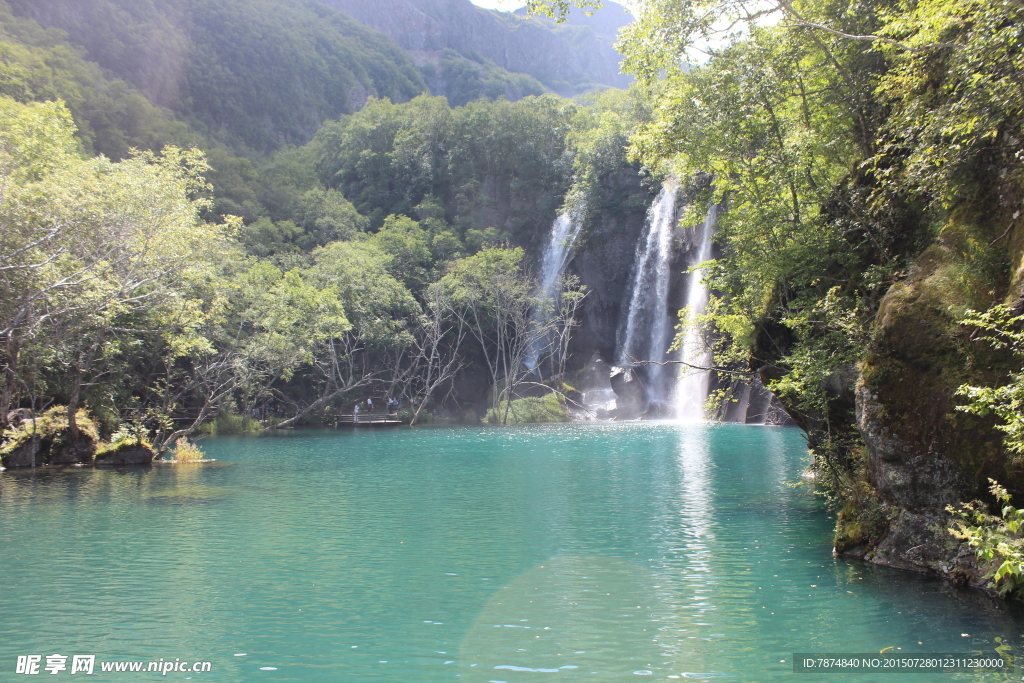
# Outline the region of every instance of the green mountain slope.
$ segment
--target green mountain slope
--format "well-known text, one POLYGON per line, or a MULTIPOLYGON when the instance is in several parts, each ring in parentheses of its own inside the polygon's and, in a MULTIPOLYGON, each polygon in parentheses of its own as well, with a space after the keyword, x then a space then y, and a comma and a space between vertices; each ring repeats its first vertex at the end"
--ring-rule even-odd
MULTIPOLYGON (((480 70, 481 91, 499 92, 504 88, 496 71, 528 77, 531 81, 563 96, 573 96, 584 92, 611 87, 626 88, 633 79, 620 73, 620 54, 613 48, 615 32, 633 18, 614 2, 598 16, 588 18, 580 12, 572 13, 567 23, 559 25, 538 18, 480 8, 464 0, 320 0, 346 12, 356 19, 382 32, 410 53, 423 70, 433 93, 446 96, 453 106, 465 102, 466 71, 480 70), (461 61, 462 78, 451 73, 455 68, 453 60, 461 61)), ((508 85, 510 99, 529 82, 521 82, 508 85)))
POLYGON ((285 144, 301 144, 312 137, 325 119, 356 110, 372 95, 403 102, 427 90, 422 77, 404 51, 380 34, 357 23, 343 13, 312 0, 173 0, 165 3, 148 0, 14 0, 9 4, 16 15, 38 21, 43 26, 66 30, 69 40, 84 49, 87 57, 138 88, 152 103, 168 108, 203 134, 239 149, 266 152, 285 144))
POLYGON ((24 102, 61 99, 66 103, 74 118, 79 139, 87 153, 102 153, 114 159, 125 158, 131 148, 158 149, 168 143, 191 146, 199 142, 198 136, 188 130, 185 124, 175 121, 172 113, 154 105, 135 88, 84 58, 80 51, 67 44, 64 31, 43 29, 34 21, 14 16, 8 4, 0 0, 0 94, 24 102))

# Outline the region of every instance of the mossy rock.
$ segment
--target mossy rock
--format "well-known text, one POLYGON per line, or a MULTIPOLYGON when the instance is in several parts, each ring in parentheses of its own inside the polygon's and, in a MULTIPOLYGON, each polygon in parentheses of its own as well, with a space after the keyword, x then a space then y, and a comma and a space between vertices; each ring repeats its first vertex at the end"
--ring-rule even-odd
POLYGON ((1012 466, 992 420, 960 412, 956 390, 963 384, 997 386, 1014 370, 1012 357, 972 338, 970 330, 960 324, 968 309, 987 310, 1009 293, 1011 256, 1004 243, 993 242, 993 228, 983 221, 972 224, 966 214, 953 214, 932 245, 915 261, 906 278, 892 287, 881 302, 874 322, 873 339, 861 365, 857 391, 857 419, 869 455, 862 475, 888 513, 882 518, 865 501, 847 502, 837 521, 836 547, 878 547, 874 562, 905 568, 939 571, 950 565, 957 546, 945 537, 946 506, 983 495, 988 476, 1013 486, 1024 483, 1020 469, 1012 466))
POLYGON ((5 441, 0 448, 0 459, 5 467, 14 468, 46 465, 79 464, 92 462, 99 439, 98 425, 82 408, 75 413, 79 436, 73 439, 69 431, 66 406, 55 406, 33 419, 26 419, 4 433, 5 441))
POLYGON ((95 465, 148 465, 152 463, 155 457, 155 452, 148 444, 134 440, 129 440, 103 448, 96 454, 95 465))
POLYGON ((988 420, 957 411, 956 389, 963 384, 995 385, 1013 369, 1011 356, 974 341, 959 322, 969 309, 986 310, 1007 290, 1008 254, 990 246, 987 226, 969 227, 956 215, 944 228, 936 241, 916 260, 907 278, 893 286, 881 302, 874 326, 874 338, 861 369, 859 392, 859 420, 862 432, 872 454, 874 483, 885 499, 914 508, 941 507, 964 496, 971 497, 982 491, 988 476, 1004 482, 1018 474, 1008 470, 1001 437, 988 420), (898 477, 893 470, 907 470, 898 477))

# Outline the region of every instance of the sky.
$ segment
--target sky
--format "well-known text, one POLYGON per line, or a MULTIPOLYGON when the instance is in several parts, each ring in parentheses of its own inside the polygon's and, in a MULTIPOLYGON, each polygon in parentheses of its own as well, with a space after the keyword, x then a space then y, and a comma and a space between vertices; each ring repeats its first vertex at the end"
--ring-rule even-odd
MULTIPOLYGON (((485 8, 511 12, 526 5, 525 0, 470 0, 476 5, 485 8)), ((618 0, 619 4, 628 4, 628 3, 618 0)))
POLYGON ((520 7, 525 6, 525 2, 521 0, 472 0, 473 4, 490 9, 495 9, 503 11, 512 11, 520 7))

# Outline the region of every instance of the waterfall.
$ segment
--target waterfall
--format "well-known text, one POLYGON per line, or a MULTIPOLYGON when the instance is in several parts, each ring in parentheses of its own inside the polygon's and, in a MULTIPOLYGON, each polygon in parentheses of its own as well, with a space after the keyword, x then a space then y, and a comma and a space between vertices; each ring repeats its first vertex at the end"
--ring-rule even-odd
MULTIPOLYGON (((554 222, 542 254, 540 280, 537 295, 540 310, 533 310, 533 317, 540 316, 546 319, 537 322, 546 322, 554 313, 554 308, 557 304, 556 297, 557 293, 556 288, 568 261, 568 256, 580 230, 582 221, 577 216, 570 213, 561 213, 554 222)), ((523 363, 532 371, 536 368, 544 342, 540 340, 534 344, 523 363)))
MULTIPOLYGON (((624 327, 620 332, 621 345, 619 363, 626 367, 637 361, 667 361, 666 353, 671 343, 673 319, 669 314, 669 290, 671 271, 672 240, 676 222, 676 202, 678 183, 671 179, 664 183, 657 198, 648 211, 645 238, 638 244, 628 311, 624 327)), ((655 407, 667 404, 669 387, 673 373, 671 366, 646 365, 647 402, 655 407)))
MULTIPOLYGON (((704 314, 708 301, 708 291, 702 280, 704 271, 698 267, 690 272, 686 300, 685 334, 681 351, 681 360, 693 366, 708 367, 712 360, 712 354, 697 322, 698 317, 704 314)), ((686 421, 705 418, 703 406, 709 391, 710 371, 683 366, 683 372, 676 387, 675 397, 678 417, 686 421)), ((699 243, 689 265, 692 269, 711 258, 711 249, 717 218, 717 206, 711 206, 701 227, 699 243)))

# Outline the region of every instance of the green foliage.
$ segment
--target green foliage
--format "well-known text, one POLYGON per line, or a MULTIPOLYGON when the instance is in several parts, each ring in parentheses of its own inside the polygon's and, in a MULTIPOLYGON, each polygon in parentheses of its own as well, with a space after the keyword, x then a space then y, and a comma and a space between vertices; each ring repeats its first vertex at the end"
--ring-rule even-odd
POLYGON ((831 288, 824 298, 802 307, 796 307, 796 314, 786 318, 785 323, 801 341, 785 359, 789 371, 782 377, 768 383, 767 388, 778 396, 788 405, 806 414, 827 415, 831 398, 828 389, 829 381, 837 371, 844 369, 849 373, 859 359, 869 338, 867 326, 869 316, 857 307, 857 301, 842 296, 838 288, 831 288))
POLYGON ((411 318, 420 312, 420 306, 406 287, 391 274, 392 258, 371 241, 357 242, 335 242, 313 252, 314 264, 308 273, 310 281, 330 291, 343 304, 345 315, 365 342, 379 348, 403 347, 412 340, 407 328, 411 318))
POLYGON ((392 215, 387 217, 378 233, 374 236, 373 241, 383 252, 391 257, 389 269, 392 275, 403 280, 408 288, 418 290, 427 283, 427 269, 431 263, 432 257, 431 251, 432 241, 430 235, 414 220, 405 216, 392 215))
POLYGON ((603 6, 600 0, 527 0, 526 5, 531 13, 554 18, 559 22, 563 22, 573 7, 583 8, 588 11, 594 9, 599 9, 603 6))
POLYGON ((949 531, 954 537, 968 544, 982 564, 991 568, 984 576, 1001 597, 1020 597, 1024 582, 1024 511, 1010 505, 1011 495, 994 480, 990 479, 990 493, 1001 506, 1000 514, 989 514, 987 506, 979 501, 961 504, 959 508, 947 506, 946 511, 956 517, 949 531))
POLYGON ((879 82, 879 95, 893 110, 886 127, 888 145, 881 156, 881 166, 897 156, 902 162, 886 171, 890 180, 923 193, 941 207, 988 200, 1024 185, 1024 174, 1020 162, 1024 147, 1020 131, 1024 121, 1024 94, 1018 86, 1024 76, 1024 9, 1016 2, 982 2, 978 0, 922 0, 890 14, 882 32, 905 45, 885 47, 893 66, 879 82))
POLYGON ((152 443, 148 440, 145 428, 141 424, 135 423, 133 424, 122 424, 111 435, 108 441, 99 443, 96 449, 96 454, 98 458, 102 456, 115 453, 123 449, 137 447, 152 448, 152 443))
POLYGON ((33 20, 14 16, 8 3, 0 1, 0 94, 21 102, 61 100, 65 103, 74 119, 78 137, 87 151, 102 153, 114 159, 127 158, 131 148, 156 150, 167 144, 190 146, 198 143, 198 137, 188 131, 187 127, 153 104, 141 93, 124 81, 112 77, 96 64, 88 61, 67 43, 67 35, 58 30, 44 30, 33 20))
POLYGON ((522 249, 489 248, 454 263, 439 284, 457 305, 472 307, 482 316, 501 316, 508 302, 524 301, 529 298, 529 282, 522 277, 521 269, 524 253, 522 249))
POLYGON ((347 332, 352 326, 335 289, 318 287, 314 278, 296 268, 285 272, 266 262, 258 262, 239 278, 239 324, 249 333, 244 340, 246 355, 252 362, 264 363, 274 373, 289 379, 299 367, 314 362, 317 345, 347 332))
POLYGON ((115 164, 105 158, 81 159, 74 153, 73 128, 66 110, 58 104, 22 105, 0 98, 0 116, 7 120, 0 132, 0 170, 7 184, 0 208, 4 228, 0 238, 0 332, 26 338, 43 324, 68 335, 87 333, 130 313, 137 302, 151 303, 162 285, 188 271, 198 253, 214 248, 228 228, 201 223, 198 217, 206 202, 192 198, 205 187, 201 175, 207 169, 201 155, 169 148, 161 155, 143 153, 115 164))
POLYGON ((261 432, 263 428, 260 422, 248 416, 225 412, 220 414, 211 422, 204 426, 204 432, 213 435, 251 434, 261 432))
POLYGON ((490 376, 493 408, 514 394, 517 384, 524 376, 523 365, 528 349, 546 334, 530 317, 536 301, 532 296, 534 282, 523 270, 523 249, 489 248, 452 263, 447 273, 432 289, 431 294, 475 338, 490 376))
MULTIPOLYGON (((994 416, 997 420, 996 429, 1004 433, 1003 441, 1014 462, 1019 463, 1024 460, 1024 372, 1012 372, 1008 383, 995 387, 975 386, 964 384, 957 389, 957 395, 967 399, 968 403, 957 406, 958 410, 980 416, 994 416)), ((994 306, 983 314, 972 310, 961 323, 976 328, 980 333, 979 337, 994 348, 1009 351, 1018 362, 1024 359, 1024 315, 1016 315, 1006 306, 994 306)))
POLYGON ((516 424, 565 422, 569 420, 569 416, 561 399, 557 394, 551 393, 541 397, 529 397, 500 402, 497 407, 488 410, 484 421, 491 424, 516 424))
POLYGON ((171 452, 174 461, 181 462, 196 462, 204 459, 204 454, 202 450, 182 436, 176 440, 174 447, 171 452))
POLYGON ((481 227, 484 216, 497 216, 493 226, 517 239, 527 239, 537 224, 550 224, 567 188, 566 138, 576 106, 555 96, 528 97, 515 103, 476 101, 457 109, 451 109, 443 98, 420 97, 404 104, 372 99, 360 112, 325 125, 314 143, 322 153, 318 168, 324 185, 341 191, 363 215, 370 217, 371 229, 378 229, 388 215, 416 216, 416 208, 426 201, 444 210, 441 217, 460 238, 481 227))

